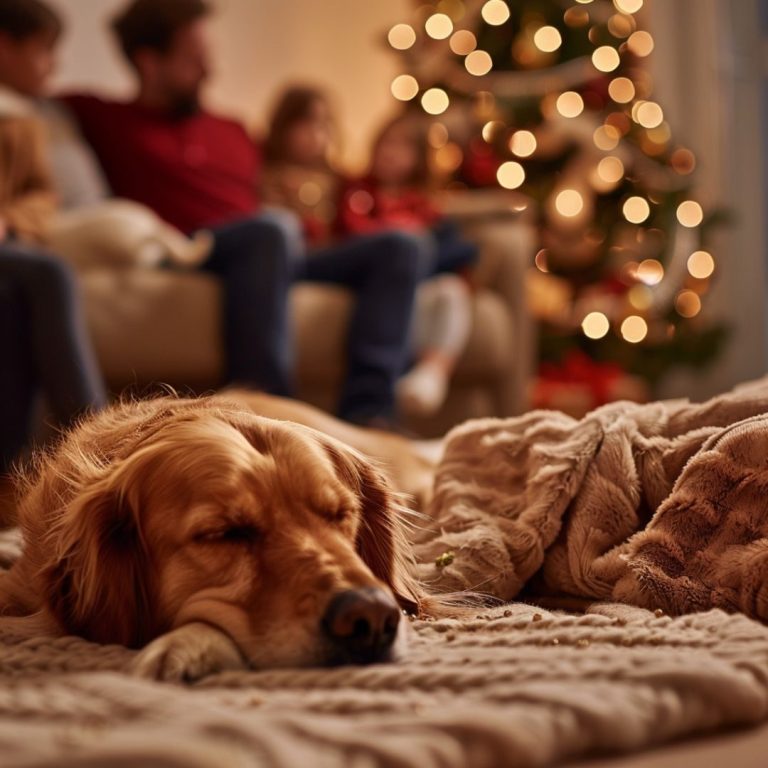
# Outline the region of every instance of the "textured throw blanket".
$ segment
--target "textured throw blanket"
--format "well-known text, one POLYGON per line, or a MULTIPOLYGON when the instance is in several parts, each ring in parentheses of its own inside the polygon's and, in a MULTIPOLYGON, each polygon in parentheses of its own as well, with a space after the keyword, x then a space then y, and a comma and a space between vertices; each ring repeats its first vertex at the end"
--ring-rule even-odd
POLYGON ((125 673, 133 652, 114 646, 96 646, 76 638, 20 640, 0 627, 0 764, 5 768, 65 768, 71 766, 123 768, 350 768, 535 768, 587 753, 630 752, 683 737, 729 726, 753 724, 768 718, 768 629, 746 618, 713 611, 674 619, 625 606, 603 605, 582 616, 559 615, 520 604, 490 611, 471 621, 413 622, 410 654, 398 664, 353 668, 228 672, 186 687, 136 680, 125 673))
POLYGON ((436 533, 424 533, 418 548, 421 576, 439 590, 476 590, 508 601, 521 594, 619 601, 676 615, 716 607, 768 621, 768 378, 697 405, 683 400, 640 405, 620 403, 604 406, 578 422, 560 413, 537 411, 516 419, 468 422, 447 437, 445 455, 438 472, 432 511, 436 533))
MULTIPOLYGON (((768 503, 768 382, 760 382, 700 406, 678 401, 647 406, 611 405, 578 422, 558 414, 537 412, 514 420, 473 422, 452 432, 437 480, 433 531, 419 534, 420 572, 437 589, 471 588, 509 599, 521 594, 585 597, 590 606, 581 616, 549 611, 522 603, 506 604, 464 620, 412 621, 408 656, 396 664, 354 668, 226 672, 189 687, 139 681, 126 674, 133 652, 71 638, 25 640, 0 623, 0 764, 11 768, 59 768, 67 766, 202 768, 261 766, 268 768, 371 766, 386 768, 485 768, 548 766, 588 753, 629 752, 689 735, 768 720, 768 628, 733 610, 766 618, 764 558, 768 503)), ((8 567, 19 552, 16 536, 0 535, 0 567, 8 567)))

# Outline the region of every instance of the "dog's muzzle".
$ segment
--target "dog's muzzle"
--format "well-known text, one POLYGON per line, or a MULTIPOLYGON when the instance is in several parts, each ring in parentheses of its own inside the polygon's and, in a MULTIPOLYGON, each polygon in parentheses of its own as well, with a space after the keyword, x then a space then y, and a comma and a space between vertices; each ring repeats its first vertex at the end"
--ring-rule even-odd
POLYGON ((371 587, 340 592, 331 599, 321 623, 322 629, 331 646, 330 664, 368 664, 390 660, 392 647, 396 637, 400 619, 400 610, 393 597, 382 589, 371 587))

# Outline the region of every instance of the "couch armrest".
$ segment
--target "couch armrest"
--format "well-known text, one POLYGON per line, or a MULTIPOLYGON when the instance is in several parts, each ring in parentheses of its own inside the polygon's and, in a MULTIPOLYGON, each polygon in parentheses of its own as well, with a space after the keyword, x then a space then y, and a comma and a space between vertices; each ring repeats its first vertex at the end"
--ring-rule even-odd
POLYGON ((537 246, 536 232, 529 207, 523 208, 525 201, 519 194, 511 196, 497 191, 479 191, 458 194, 445 199, 451 201, 444 206, 444 211, 458 221, 466 235, 479 245, 480 255, 474 274, 476 285, 481 289, 493 291, 502 298, 508 310, 515 345, 511 368, 499 385, 497 406, 500 415, 513 415, 524 411, 527 407, 528 386, 535 367, 536 349, 536 325, 529 311, 526 292, 526 276, 534 258, 537 246))

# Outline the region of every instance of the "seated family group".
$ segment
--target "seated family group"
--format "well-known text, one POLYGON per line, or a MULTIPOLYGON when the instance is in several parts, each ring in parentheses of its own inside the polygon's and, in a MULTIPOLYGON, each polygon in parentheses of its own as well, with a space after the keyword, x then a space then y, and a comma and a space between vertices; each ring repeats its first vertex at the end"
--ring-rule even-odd
MULTIPOLYGON (((340 417, 359 424, 391 425, 399 411, 433 412, 444 399, 448 380, 470 331, 470 286, 465 272, 477 253, 439 213, 430 198, 426 125, 407 111, 390 120, 373 144, 368 174, 359 180, 342 177, 332 159, 338 136, 331 103, 322 91, 311 87, 289 87, 277 101, 266 136, 255 138, 240 123, 211 114, 201 105, 201 92, 210 70, 207 31, 211 9, 205 0, 132 0, 113 21, 113 31, 137 81, 134 98, 119 102, 81 93, 46 97, 63 23, 56 13, 40 0, 4 0, 0 6, 0 355, 1 471, 15 459, 28 440, 35 392, 42 389, 55 420, 64 426, 86 410, 101 408, 108 399, 80 310, 72 267, 93 241, 93 232, 119 241, 126 216, 140 227, 155 227, 169 249, 156 260, 167 268, 196 268, 216 274, 223 284, 224 381, 289 396, 294 392, 288 289, 299 279, 349 287, 357 299, 348 332, 346 378, 338 407, 340 417)), ((135 248, 135 238, 126 238, 125 248, 135 248)))

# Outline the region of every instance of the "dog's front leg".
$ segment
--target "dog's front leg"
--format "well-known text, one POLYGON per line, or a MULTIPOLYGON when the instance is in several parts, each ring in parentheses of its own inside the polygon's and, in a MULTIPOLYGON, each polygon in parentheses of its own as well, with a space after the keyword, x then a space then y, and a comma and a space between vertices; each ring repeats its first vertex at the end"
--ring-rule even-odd
POLYGON ((201 622, 194 622, 180 627, 155 639, 140 652, 133 661, 131 670, 134 675, 152 679, 177 682, 191 682, 213 673, 228 669, 241 669, 247 666, 239 650, 229 636, 212 626, 201 622))

